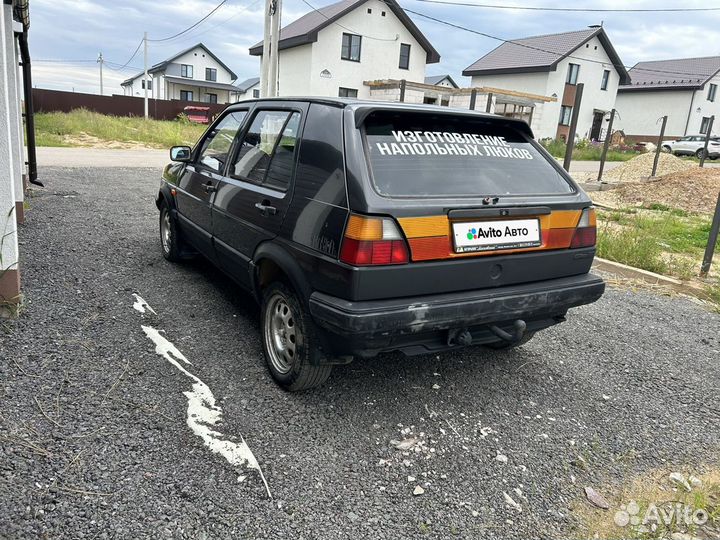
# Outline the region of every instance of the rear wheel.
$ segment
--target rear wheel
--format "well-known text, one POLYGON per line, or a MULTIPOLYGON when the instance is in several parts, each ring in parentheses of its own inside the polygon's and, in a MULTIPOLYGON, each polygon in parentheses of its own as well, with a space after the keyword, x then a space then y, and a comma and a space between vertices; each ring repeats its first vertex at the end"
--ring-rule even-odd
POLYGON ((172 262, 177 262, 181 260, 181 251, 180 239, 176 223, 166 202, 162 202, 160 209, 160 216, 159 225, 161 245, 163 256, 168 260, 172 262))
POLYGON ((703 149, 699 149, 695 152, 695 156, 699 159, 703 159, 702 158, 705 153, 705 150, 703 149))
POLYGON ((663 145, 661 148, 662 152, 669 153, 671 153, 671 147, 667 145, 663 145))
POLYGON ((263 291, 262 312, 262 338, 265 357, 269 372, 276 382, 284 389, 290 391, 300 391, 318 386, 326 381, 332 370, 332 365, 318 365, 319 355, 317 329, 309 314, 303 307, 295 292, 282 282, 274 282, 263 291))
POLYGON ((484 345, 485 347, 496 350, 508 350, 516 348, 521 346, 527 343, 534 336, 534 332, 526 332, 523 336, 518 342, 512 343, 502 340, 495 342, 489 343, 484 345))

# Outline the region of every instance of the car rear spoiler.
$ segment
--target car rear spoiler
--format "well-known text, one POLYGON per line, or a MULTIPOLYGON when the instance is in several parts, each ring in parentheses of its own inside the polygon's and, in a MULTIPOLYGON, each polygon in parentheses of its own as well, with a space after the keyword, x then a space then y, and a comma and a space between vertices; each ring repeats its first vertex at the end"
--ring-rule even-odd
POLYGON ((508 127, 525 134, 532 139, 534 135, 531 128, 525 121, 472 110, 455 109, 451 109, 447 107, 410 104, 400 104, 389 103, 377 105, 361 104, 352 106, 355 122, 355 127, 360 128, 364 123, 368 116, 374 112, 382 111, 395 112, 404 112, 427 115, 462 116, 470 118, 487 120, 508 127))

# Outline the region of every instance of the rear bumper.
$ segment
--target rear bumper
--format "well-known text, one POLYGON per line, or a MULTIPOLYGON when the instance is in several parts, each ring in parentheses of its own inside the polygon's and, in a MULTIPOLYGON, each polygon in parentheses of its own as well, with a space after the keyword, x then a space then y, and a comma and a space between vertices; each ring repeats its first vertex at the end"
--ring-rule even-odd
POLYGON ((605 286, 602 279, 590 274, 495 288, 419 297, 354 302, 334 297, 318 292, 313 292, 309 300, 310 311, 317 325, 334 334, 347 337, 353 344, 376 340, 371 348, 383 350, 391 349, 393 339, 404 336, 400 341, 404 344, 412 344, 407 335, 418 335, 459 328, 476 328, 492 324, 500 324, 519 319, 530 321, 547 321, 555 318, 558 323, 569 308, 594 302, 602 296, 605 286))

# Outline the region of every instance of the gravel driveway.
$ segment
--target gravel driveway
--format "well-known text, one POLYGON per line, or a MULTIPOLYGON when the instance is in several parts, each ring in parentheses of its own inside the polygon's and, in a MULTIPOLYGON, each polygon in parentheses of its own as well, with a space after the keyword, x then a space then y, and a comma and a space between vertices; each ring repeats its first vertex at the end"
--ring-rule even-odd
POLYGON ((390 355, 337 368, 325 386, 305 393, 287 394, 277 388, 266 373, 258 333, 258 311, 252 299, 203 261, 178 266, 165 262, 160 253, 153 197, 160 177, 157 169, 41 169, 47 187, 31 198, 27 222, 20 230, 25 307, 19 320, 0 322, 0 538, 342 538, 351 530, 356 538, 409 538, 424 533, 433 538, 540 538, 572 536, 577 521, 568 505, 582 504, 584 485, 600 491, 654 468, 674 464, 716 463, 719 454, 720 318, 689 301, 611 288, 597 304, 573 310, 568 322, 543 332, 519 351, 500 353, 474 350, 408 359, 390 355), (210 451, 188 417, 188 402, 201 389, 200 380, 216 400, 214 411, 223 411, 215 430, 238 447, 245 441, 266 478, 271 500, 259 472, 210 451), (156 349, 147 329, 172 345, 189 363, 156 349), (413 446, 407 451, 394 448, 393 439, 413 446), (132 295, 142 297, 155 314, 132 295))

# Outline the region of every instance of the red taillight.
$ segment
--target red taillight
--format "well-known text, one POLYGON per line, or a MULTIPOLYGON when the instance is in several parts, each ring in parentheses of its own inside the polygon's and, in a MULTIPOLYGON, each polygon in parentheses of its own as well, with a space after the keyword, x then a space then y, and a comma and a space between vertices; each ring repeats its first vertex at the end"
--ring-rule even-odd
POLYGON ((403 264, 409 262, 409 255, 406 243, 392 219, 388 218, 371 218, 351 215, 344 236, 340 253, 340 261, 356 266, 403 264))
POLYGON ((594 208, 587 208, 584 209, 577 227, 574 233, 570 247, 573 248, 590 247, 596 245, 596 216, 594 208))

